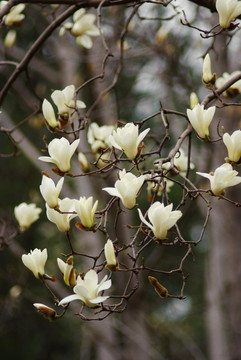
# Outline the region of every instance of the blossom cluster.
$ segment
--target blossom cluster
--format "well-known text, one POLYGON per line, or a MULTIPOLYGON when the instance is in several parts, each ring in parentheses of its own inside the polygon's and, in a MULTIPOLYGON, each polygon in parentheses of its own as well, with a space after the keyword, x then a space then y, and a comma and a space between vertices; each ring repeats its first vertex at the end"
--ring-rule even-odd
MULTIPOLYGON (((111 289, 113 272, 119 273, 129 269, 123 260, 125 255, 132 260, 134 265, 133 272, 144 269, 144 265, 137 266, 138 255, 147 246, 175 245, 176 242, 185 243, 180 230, 184 215, 185 197, 194 198, 193 193, 198 196, 202 193, 223 199, 226 189, 241 183, 241 178, 233 167, 241 163, 241 130, 237 129, 231 134, 224 131, 218 140, 228 150, 224 162, 210 173, 196 171, 196 174, 210 180, 209 188, 199 189, 189 180, 189 172, 196 167, 191 158, 191 146, 187 149, 183 139, 164 157, 162 147, 153 151, 152 139, 154 135, 151 128, 146 126, 148 119, 141 122, 121 122, 102 126, 87 117, 80 120, 80 108, 83 112, 87 105, 83 101, 77 100, 78 91, 74 85, 68 85, 62 90, 54 90, 50 96, 52 103, 46 98, 42 101, 42 112, 45 122, 53 137, 46 147, 48 155, 38 157, 38 161, 54 164, 53 175, 43 172, 39 189, 45 203, 46 217, 68 240, 70 251, 65 260, 57 257, 57 264, 64 282, 71 293, 56 303, 65 309, 70 302, 77 300, 89 308, 100 307, 104 310, 113 311, 111 295, 106 295, 105 291, 111 289), (75 251, 71 237, 71 225, 76 219, 75 228, 85 232, 87 238, 90 232, 103 234, 105 241, 99 254, 95 256, 83 254, 94 262, 81 273, 74 265, 75 255, 83 255, 75 251), (107 186, 102 187, 102 182, 96 182, 97 191, 95 196, 79 195, 75 198, 62 197, 61 193, 66 185, 66 178, 96 176, 109 182, 107 186), (127 244, 122 245, 117 237, 109 236, 108 226, 118 227, 118 215, 122 213, 131 213, 138 223, 136 234, 127 244), (178 206, 172 198, 172 192, 179 186, 186 195, 178 206), (80 130, 84 130, 89 147, 85 153, 79 135, 80 130), (115 225, 109 224, 108 217, 110 213, 116 213, 115 225), (134 248, 143 246, 136 256, 130 253, 134 248), (81 167, 81 173, 77 175, 72 162, 81 167), (83 126, 74 131, 75 121, 83 126), (103 271, 108 272, 99 280, 99 273, 103 271), (149 162, 153 154, 156 158, 149 162), (61 177, 56 181, 55 176, 61 177)), ((213 127, 217 106, 208 106, 204 101, 200 103, 196 93, 190 95, 190 108, 182 115, 188 126, 189 135, 192 131, 200 143, 213 141, 213 127)), ((98 28, 94 23, 97 17, 81 9, 73 14, 73 22, 67 22, 61 27, 60 36, 68 30, 76 39, 77 44, 89 49, 94 45, 91 37, 101 35, 98 28)), ((35 277, 43 282, 56 280, 54 276, 49 276, 45 270, 48 255, 46 248, 42 250, 36 248, 22 255, 22 262, 31 271, 35 277)), ((215 93, 231 79, 241 75, 239 71, 217 77, 216 73, 212 72, 210 55, 206 54, 203 63, 202 80, 206 87, 215 93)), ((36 204, 24 202, 14 208, 14 212, 20 232, 25 232, 39 217, 42 210, 36 204)), ((216 3, 221 29, 229 29, 234 19, 241 14, 240 4, 235 0, 228 0, 225 5, 218 0, 216 3)), ((4 23, 9 26, 14 22, 22 20, 24 16, 21 12, 25 7, 17 7, 4 18, 4 23)), ((35 303, 36 309, 52 320, 59 318, 55 310, 43 304, 35 303)), ((236 80, 230 87, 223 91, 223 96, 233 96, 241 92, 241 80, 236 80)), ((168 291, 158 283, 156 278, 148 276, 150 282, 161 297, 169 297, 168 291)), ((131 223, 127 227, 134 229, 135 225, 131 223)))

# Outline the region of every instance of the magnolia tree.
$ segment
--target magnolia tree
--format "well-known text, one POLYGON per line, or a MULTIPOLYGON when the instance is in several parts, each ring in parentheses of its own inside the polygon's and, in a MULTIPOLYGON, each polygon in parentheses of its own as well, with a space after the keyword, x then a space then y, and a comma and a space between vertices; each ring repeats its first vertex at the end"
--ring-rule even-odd
MULTIPOLYGON (((84 320, 103 320, 113 313, 128 312, 128 301, 143 285, 139 278, 145 276, 160 298, 186 299, 185 288, 189 274, 184 269, 188 257, 194 257, 193 249, 202 242, 212 211, 212 203, 215 198, 236 208, 241 204, 226 193, 228 187, 240 187, 241 179, 237 170, 241 160, 241 131, 238 127, 231 132, 226 131, 225 109, 229 107, 235 110, 240 104, 238 96, 241 91, 241 71, 216 75, 211 59, 216 51, 215 45, 221 37, 232 40, 239 39, 239 23, 238 18, 241 14, 241 1, 233 0, 201 1, 190 1, 197 4, 199 11, 194 19, 181 8, 189 1, 139 1, 133 2, 126 0, 80 1, 28 1, 24 2, 9 0, 0 3, 1 25, 4 35, 4 58, 0 63, 1 67, 6 70, 5 81, 0 94, 2 109, 0 130, 14 149, 7 154, 2 147, 0 157, 9 157, 9 162, 18 156, 21 143, 14 135, 32 119, 42 126, 39 137, 42 142, 41 150, 44 154, 33 159, 42 170, 42 180, 38 190, 45 202, 45 206, 31 202, 25 198, 13 210, 19 228, 9 233, 6 223, 1 238, 1 250, 9 246, 27 231, 43 214, 68 245, 67 254, 61 248, 48 259, 48 249, 41 247, 41 239, 37 248, 26 249, 21 261, 47 289, 46 303, 34 303, 35 308, 51 321, 62 317, 73 310, 71 305, 73 301, 78 302, 78 316, 84 320), (197 85, 191 86, 189 106, 183 112, 183 105, 179 107, 158 95, 159 109, 138 118, 136 110, 131 120, 118 117, 122 103, 115 92, 130 58, 147 54, 138 55, 139 43, 151 41, 152 48, 170 47, 169 33, 175 33, 177 29, 181 35, 187 30, 201 38, 203 44, 189 60, 189 66, 195 67, 198 62, 200 100, 194 91, 197 85), (72 50, 66 57, 71 62, 72 51, 82 52, 88 60, 90 55, 98 57, 100 73, 87 71, 90 76, 73 76, 68 84, 69 74, 59 74, 66 86, 62 88, 53 88, 47 74, 44 90, 34 88, 30 70, 32 61, 36 60, 41 49, 46 52, 41 58, 41 62, 51 54, 45 47, 53 36, 55 47, 60 48, 69 42, 72 50), (26 86, 34 102, 19 122, 11 126, 4 105, 16 90, 22 73, 26 74, 26 86), (32 7, 41 11, 47 19, 44 28, 36 29, 36 36, 27 49, 23 40, 25 24, 32 7), (186 211, 198 203, 205 215, 199 233, 190 239, 185 237, 184 224, 186 211), (150 256, 160 248, 182 248, 177 265, 167 270, 160 264, 153 266, 150 256), (210 168, 208 159, 203 167, 198 160, 197 152, 214 147, 220 143, 226 154, 216 168, 210 168), (119 7, 123 8, 120 30, 117 37, 111 17, 119 7), (180 277, 180 286, 171 291, 162 285, 162 278, 167 275, 170 285, 175 274, 180 277), (56 278, 68 288, 67 296, 61 296, 55 288, 56 278), (206 14, 217 13, 217 23, 208 26, 202 11, 206 14), (25 49, 18 61, 12 61, 17 43, 25 49), (60 274, 47 272, 48 262, 57 262, 60 274), (86 180, 94 179, 95 183, 92 194, 85 193, 86 180), (155 37, 148 39, 146 22, 154 24, 155 37), (98 246, 89 250, 87 239, 93 235, 98 246), (106 122, 98 121, 101 105, 105 110, 106 122), (71 196, 63 195, 72 184, 78 189, 71 196), (167 28, 159 25, 161 20, 167 20, 167 28), (89 90, 94 88, 93 96, 87 96, 89 90), (77 238, 84 234, 85 244, 77 238), (45 163, 50 163, 52 168, 47 168, 45 163)), ((146 87, 146 81, 140 80, 141 87, 146 87)), ((158 56, 152 52, 149 57, 158 56)))

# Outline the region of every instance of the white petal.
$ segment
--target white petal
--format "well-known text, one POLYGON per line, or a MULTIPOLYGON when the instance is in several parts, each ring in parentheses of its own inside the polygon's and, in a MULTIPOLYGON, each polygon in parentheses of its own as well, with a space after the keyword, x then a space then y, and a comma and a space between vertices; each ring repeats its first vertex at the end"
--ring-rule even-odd
POLYGON ((60 305, 58 306, 64 305, 72 301, 77 300, 81 300, 78 295, 74 294, 72 295, 70 295, 64 298, 60 301, 58 305, 60 305))
POLYGON ((93 299, 89 300, 89 302, 94 304, 98 304, 102 302, 103 302, 109 298, 109 296, 99 296, 93 299))

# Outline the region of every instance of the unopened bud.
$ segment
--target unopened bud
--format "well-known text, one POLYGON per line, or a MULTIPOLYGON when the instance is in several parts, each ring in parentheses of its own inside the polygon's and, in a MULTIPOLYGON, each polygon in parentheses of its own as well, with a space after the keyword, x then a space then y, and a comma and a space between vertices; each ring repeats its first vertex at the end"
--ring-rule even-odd
POLYGON ((165 287, 161 285, 155 277, 149 276, 148 275, 148 279, 151 284, 154 288, 158 295, 162 298, 169 297, 168 291, 165 287))
POLYGON ((72 288, 73 287, 76 285, 77 273, 73 266, 73 256, 70 256, 67 260, 66 262, 58 258, 57 261, 59 268, 63 276, 64 282, 69 286, 72 288))
POLYGON ((207 54, 204 59, 203 63, 203 67, 202 78, 203 82, 207 85, 214 85, 216 80, 216 74, 211 72, 211 62, 209 54, 207 54))
POLYGON ((107 263, 105 267, 110 271, 112 272, 118 270, 118 263, 115 255, 115 251, 114 246, 111 240, 109 238, 106 243, 104 248, 104 252, 106 260, 107 263))
POLYGON ((52 321, 58 318, 58 316, 55 311, 55 310, 43 304, 39 303, 33 303, 34 307, 46 318, 50 321, 52 321))
POLYGON ((192 92, 190 96, 190 108, 193 109, 198 103, 199 105, 199 101, 198 97, 195 92, 192 92))
POLYGON ((4 45, 9 48, 13 46, 14 46, 14 45, 16 41, 17 34, 15 30, 10 30, 5 37, 4 41, 4 45))
POLYGON ((78 155, 78 160, 80 164, 81 168, 84 173, 88 173, 90 170, 90 165, 85 155, 81 152, 79 152, 78 155))

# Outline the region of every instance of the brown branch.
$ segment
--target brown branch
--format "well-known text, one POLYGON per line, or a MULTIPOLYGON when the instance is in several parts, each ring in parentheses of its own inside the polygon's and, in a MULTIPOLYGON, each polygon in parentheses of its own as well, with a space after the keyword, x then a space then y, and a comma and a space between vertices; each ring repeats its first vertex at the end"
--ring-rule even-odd
POLYGON ((74 5, 70 7, 65 11, 55 20, 49 25, 46 29, 38 38, 30 48, 22 60, 18 65, 15 70, 9 78, 5 85, 0 93, 0 104, 1 104, 7 92, 11 86, 15 81, 21 72, 24 71, 31 60, 40 47, 44 42, 61 23, 67 18, 75 12, 78 7, 77 5, 74 5))
POLYGON ((215 93, 211 93, 205 97, 203 101, 202 100, 202 105, 204 105, 204 107, 208 104, 213 100, 218 98, 218 96, 216 96, 221 94, 228 89, 228 88, 239 80, 241 80, 241 72, 234 76, 229 80, 222 86, 215 91, 215 93))

